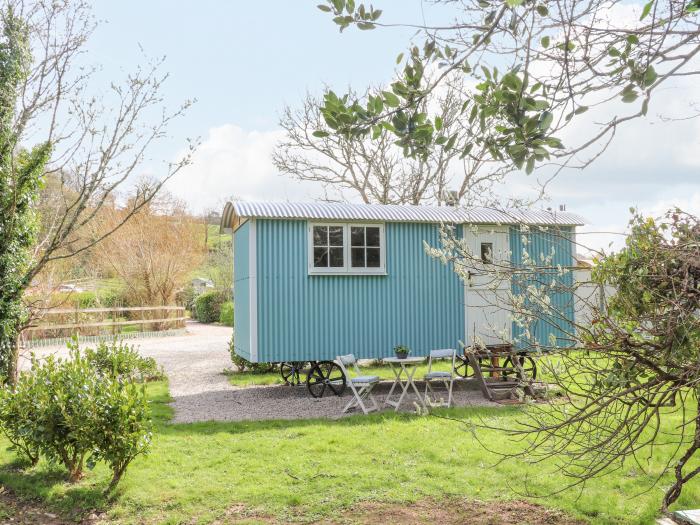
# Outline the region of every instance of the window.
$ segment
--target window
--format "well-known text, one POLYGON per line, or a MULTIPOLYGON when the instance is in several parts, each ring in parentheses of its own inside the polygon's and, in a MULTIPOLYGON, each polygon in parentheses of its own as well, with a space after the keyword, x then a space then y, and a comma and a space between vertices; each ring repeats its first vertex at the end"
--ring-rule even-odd
POLYGON ((482 242, 480 247, 481 257, 481 261, 486 264, 490 264, 493 263, 493 243, 489 242, 482 242))
POLYGON ((316 274, 384 274, 385 270, 384 237, 384 224, 374 224, 334 223, 336 224, 309 224, 309 273, 316 274))
POLYGON ((343 268, 345 259, 344 254, 344 230, 343 226, 318 226, 313 226, 313 268, 343 268))
POLYGON ((379 268, 381 265, 380 230, 378 226, 350 226, 351 250, 351 264, 352 268, 379 268))

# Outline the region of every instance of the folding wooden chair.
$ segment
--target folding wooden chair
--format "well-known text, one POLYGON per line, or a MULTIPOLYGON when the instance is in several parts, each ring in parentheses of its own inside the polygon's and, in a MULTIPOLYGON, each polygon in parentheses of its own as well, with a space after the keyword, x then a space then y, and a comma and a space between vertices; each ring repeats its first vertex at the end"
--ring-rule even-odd
POLYGON ((336 361, 346 377, 349 386, 353 394, 353 398, 345 407, 341 413, 344 413, 358 405, 365 415, 379 408, 374 398, 371 393, 374 387, 378 384, 380 380, 379 376, 362 375, 357 364, 357 360, 353 354, 349 354, 342 356, 337 356, 336 361), (355 377, 351 377, 347 367, 352 367, 355 377), (371 402, 371 406, 367 407, 365 402, 368 398, 371 402))
POLYGON ((440 349, 438 350, 432 350, 429 355, 428 370, 424 377, 426 386, 424 395, 426 404, 428 403, 428 394, 429 390, 432 396, 435 393, 432 386, 434 383, 443 384, 448 394, 448 398, 446 403, 442 403, 441 406, 451 406, 452 400, 452 394, 455 377, 456 350, 452 349, 440 349), (445 360, 450 358, 451 362, 450 371, 432 371, 433 361, 445 360))

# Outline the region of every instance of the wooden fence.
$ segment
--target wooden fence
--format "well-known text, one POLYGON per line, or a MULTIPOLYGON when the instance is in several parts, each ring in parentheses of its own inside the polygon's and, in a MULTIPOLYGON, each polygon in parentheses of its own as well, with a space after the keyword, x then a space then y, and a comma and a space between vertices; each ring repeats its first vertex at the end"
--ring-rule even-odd
POLYGON ((69 338, 75 335, 84 336, 103 336, 125 334, 131 334, 137 332, 153 332, 166 331, 184 328, 187 319, 184 307, 176 306, 148 306, 144 307, 125 307, 77 309, 61 308, 47 310, 37 324, 26 329, 23 334, 25 340, 69 338))

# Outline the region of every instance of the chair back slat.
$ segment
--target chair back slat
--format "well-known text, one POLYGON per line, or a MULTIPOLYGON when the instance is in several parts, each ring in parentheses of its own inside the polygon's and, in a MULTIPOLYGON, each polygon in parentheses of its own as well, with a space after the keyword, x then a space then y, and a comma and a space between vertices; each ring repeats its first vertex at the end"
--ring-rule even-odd
POLYGON ((350 365, 354 365, 356 363, 356 359, 354 355, 355 354, 348 354, 346 355, 338 356, 337 359, 341 363, 346 366, 350 365))
POLYGON ((435 359, 439 359, 450 358, 454 355, 456 351, 453 349, 437 349, 439 350, 434 350, 430 351, 430 357, 435 359))

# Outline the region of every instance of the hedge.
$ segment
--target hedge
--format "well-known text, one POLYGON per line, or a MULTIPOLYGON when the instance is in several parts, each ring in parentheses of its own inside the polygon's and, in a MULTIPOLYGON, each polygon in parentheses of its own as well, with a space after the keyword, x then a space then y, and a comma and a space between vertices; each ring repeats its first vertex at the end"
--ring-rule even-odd
POLYGON ((207 291, 198 296, 195 302, 195 309, 196 319, 203 323, 213 323, 219 321, 221 313, 221 307, 223 303, 227 301, 228 297, 227 293, 219 291, 207 291))

